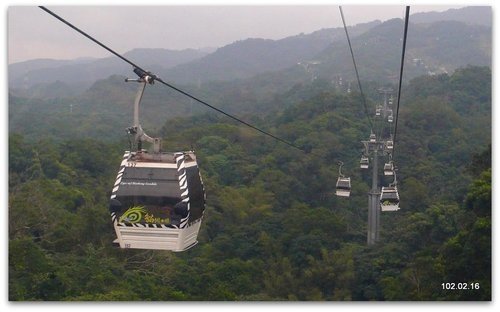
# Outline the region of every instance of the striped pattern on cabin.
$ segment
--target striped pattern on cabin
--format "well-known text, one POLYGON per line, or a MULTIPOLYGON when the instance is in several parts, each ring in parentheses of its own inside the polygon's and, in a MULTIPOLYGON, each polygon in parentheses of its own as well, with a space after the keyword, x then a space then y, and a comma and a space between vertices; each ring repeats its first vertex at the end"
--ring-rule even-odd
MULTIPOLYGON (((137 223, 119 222, 117 217, 116 212, 112 211, 111 213, 112 223, 121 226, 129 227, 150 228, 178 228, 177 226, 161 224, 145 224, 137 223)), ((114 185, 110 199, 115 199, 126 167, 131 155, 130 151, 126 151, 124 155, 121 163, 119 169, 114 185)))
MULTIPOLYGON (((181 201, 187 204, 187 216, 181 219, 180 225, 162 224, 146 224, 138 223, 118 222, 116 212, 111 212, 112 223, 121 226, 145 228, 185 228, 188 224, 190 213, 190 204, 189 191, 187 179, 187 174, 185 162, 185 154, 181 152, 174 154, 178 175, 179 185, 181 192, 181 201)), ((124 155, 115 181, 110 199, 115 199, 126 167, 131 155, 130 151, 126 151, 124 155)), ((206 199, 203 184, 202 184, 204 196, 204 200, 206 199)), ((200 175, 200 181, 201 179, 201 173, 200 175)))
POLYGON ((188 213, 187 213, 186 217, 182 218, 180 224, 179 228, 183 228, 187 225, 190 213, 190 202, 188 185, 187 180, 187 172, 185 166, 185 153, 175 153, 175 157, 177 166, 179 185, 181 192, 181 202, 186 203, 187 205, 187 209, 188 213))
MULTIPOLYGON (((121 182, 123 174, 125 170, 125 167, 131 154, 130 151, 125 151, 122 161, 120 165, 116 180, 115 181, 110 199, 114 199, 116 198, 116 194, 119 188, 119 186, 121 182)), ((117 220, 116 214, 115 212, 111 212, 112 221, 114 224, 117 220)))

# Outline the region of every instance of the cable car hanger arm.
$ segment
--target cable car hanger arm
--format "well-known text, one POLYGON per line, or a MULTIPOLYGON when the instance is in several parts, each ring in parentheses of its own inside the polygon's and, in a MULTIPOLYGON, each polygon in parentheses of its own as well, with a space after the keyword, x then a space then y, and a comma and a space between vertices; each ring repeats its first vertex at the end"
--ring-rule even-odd
POLYGON ((153 144, 153 150, 155 153, 159 153, 161 149, 161 138, 153 138, 146 134, 142 128, 139 118, 139 108, 146 85, 154 83, 154 78, 147 73, 136 68, 135 67, 134 72, 140 77, 137 79, 125 79, 126 82, 136 82, 140 83, 136 96, 134 104, 134 115, 133 126, 128 128, 127 131, 130 135, 133 135, 135 139, 135 143, 138 144, 138 149, 140 150, 142 145, 141 142, 146 141, 153 144))

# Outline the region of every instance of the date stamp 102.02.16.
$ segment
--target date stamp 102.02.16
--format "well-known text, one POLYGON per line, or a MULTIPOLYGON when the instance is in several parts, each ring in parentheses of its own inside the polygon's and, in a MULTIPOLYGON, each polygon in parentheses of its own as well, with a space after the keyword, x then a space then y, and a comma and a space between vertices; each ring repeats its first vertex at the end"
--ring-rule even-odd
POLYGON ((441 286, 443 290, 479 290, 480 288, 480 283, 476 282, 457 282, 459 283, 453 282, 444 282, 446 283, 441 283, 441 286))

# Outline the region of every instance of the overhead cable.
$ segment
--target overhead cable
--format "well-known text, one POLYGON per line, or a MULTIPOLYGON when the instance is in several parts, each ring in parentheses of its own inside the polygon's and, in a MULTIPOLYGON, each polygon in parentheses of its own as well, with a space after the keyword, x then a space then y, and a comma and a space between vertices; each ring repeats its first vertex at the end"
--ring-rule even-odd
POLYGON ((365 114, 370 124, 370 128, 371 128, 373 132, 373 124, 369 114, 366 102, 366 99, 364 94, 359 76, 359 75, 356 62, 351 43, 349 35, 344 16, 343 11, 341 6, 339 6, 340 13, 347 39, 352 59, 354 66, 356 76, 362 99, 363 105, 365 110, 365 114))
POLYGON ((399 80, 398 91, 397 104, 395 120, 395 124, 393 142, 393 150, 392 155, 394 159, 394 157, 396 141, 397 129, 400 103, 401 95, 402 83, 404 64, 405 55, 408 29, 409 19, 410 6, 406 6, 405 19, 404 30, 403 41, 401 61, 400 68, 399 80))
POLYGON ((286 140, 279 137, 259 128, 236 117, 192 95, 187 92, 180 89, 176 87, 171 84, 164 81, 159 77, 150 73, 131 61, 99 41, 66 20, 52 11, 43 6, 38 6, 43 10, 68 26, 100 46, 121 59, 132 66, 142 72, 150 74, 153 79, 170 88, 202 104, 224 115, 261 133, 287 145, 291 147, 299 150, 307 154, 315 154, 305 150, 298 146, 286 140))

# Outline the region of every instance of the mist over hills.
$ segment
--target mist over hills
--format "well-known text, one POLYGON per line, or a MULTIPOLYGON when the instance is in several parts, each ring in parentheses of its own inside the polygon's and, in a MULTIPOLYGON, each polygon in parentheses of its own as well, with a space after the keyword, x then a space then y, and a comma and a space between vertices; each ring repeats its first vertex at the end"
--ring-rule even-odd
MULTIPOLYGON (((405 77, 409 79, 422 75, 432 75, 451 72, 460 67, 468 65, 491 66, 491 27, 476 25, 470 25, 455 21, 441 21, 428 24, 414 24, 410 21, 405 59, 405 77)), ((361 78, 365 80, 379 80, 393 83, 397 82, 401 57, 402 40, 404 24, 401 19, 392 19, 374 27, 362 34, 351 39, 361 78)), ((322 63, 314 68, 316 76, 328 79, 334 79, 341 77, 353 80, 355 79, 351 56, 344 44, 333 44, 323 51, 317 58, 322 63)))
POLYGON ((410 20, 414 23, 431 23, 439 21, 454 21, 463 22, 467 24, 476 25, 480 25, 484 26, 491 27, 492 23, 492 12, 491 7, 487 6, 473 6, 464 8, 456 9, 450 9, 446 11, 442 12, 434 12, 416 13, 411 15, 410 20))
MULTIPOLYGON (((137 49, 127 52, 125 56, 168 81, 180 85, 206 89, 211 87, 224 88, 219 83, 226 83, 226 87, 251 89, 257 86, 266 89, 273 89, 277 85, 288 88, 301 81, 309 81, 319 78, 335 81, 354 79, 354 72, 343 28, 319 30, 309 34, 301 34, 277 40, 251 38, 238 41, 212 51, 190 49, 179 51, 160 49, 137 49)), ((413 14, 410 19, 405 74, 407 78, 450 72, 461 66, 472 65, 491 65, 491 25, 483 26, 491 15, 491 7, 467 7, 456 10, 413 14), (477 18, 486 14, 486 19, 477 18)), ((96 82, 112 75, 133 76, 129 65, 115 57, 98 59, 54 60, 33 60, 9 65, 9 92, 16 96, 31 98, 54 98, 81 95, 96 82)), ((348 28, 362 79, 396 82, 399 67, 403 22, 399 18, 383 22, 375 21, 348 28)))
MULTIPOLYGON (((222 81, 250 77, 263 72, 280 70, 293 65, 305 59, 310 59, 329 45, 332 41, 344 39, 345 34, 342 28, 320 30, 309 34, 301 34, 278 40, 261 39, 257 38, 241 40, 220 48, 211 53, 205 49, 197 50, 190 49, 179 51, 175 51, 163 49, 135 49, 124 54, 125 57, 155 73, 167 80, 183 84, 198 84, 204 82, 218 80, 222 81)), ((77 60, 33 60, 9 65, 9 89, 17 89, 16 94, 30 97, 41 93, 31 92, 31 88, 38 85, 37 90, 56 81, 66 84, 75 91, 81 92, 95 81, 115 74, 126 76, 131 76, 130 66, 114 56, 101 59, 77 60)), ((351 28, 352 35, 357 35, 380 23, 380 20, 369 23, 361 24, 351 28)))
MULTIPOLYGON (((98 59, 54 60, 43 59, 26 61, 9 65, 9 88, 20 89, 26 90, 37 85, 43 85, 52 83, 56 81, 60 81, 78 90, 86 89, 94 82, 99 79, 104 79, 114 74, 123 75, 131 75, 130 66, 114 56, 98 59)), ((185 50, 149 49, 142 48, 132 50, 124 54, 125 57, 132 59, 137 63, 141 64, 151 70, 158 72, 182 63, 186 63, 205 56, 209 52, 202 50, 187 49, 185 50)))
MULTIPOLYGON (((266 72, 281 70, 301 62, 312 59, 332 43, 345 40, 345 33, 343 28, 332 28, 319 30, 310 34, 301 34, 278 40, 260 39, 255 38, 238 41, 217 50, 213 53, 192 62, 179 65, 166 71, 165 75, 178 83, 184 84, 193 82, 220 81, 247 78, 266 72)), ((381 21, 374 21, 369 23, 359 24, 350 28, 351 35, 356 36, 381 23, 381 21)))

